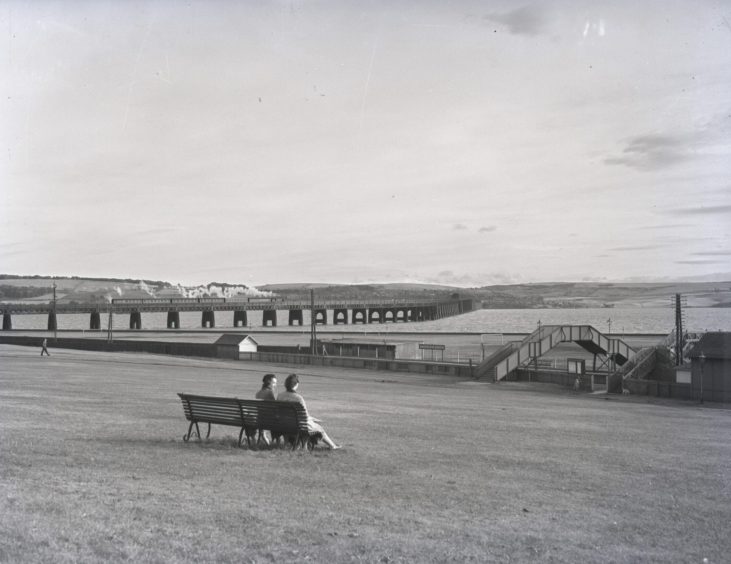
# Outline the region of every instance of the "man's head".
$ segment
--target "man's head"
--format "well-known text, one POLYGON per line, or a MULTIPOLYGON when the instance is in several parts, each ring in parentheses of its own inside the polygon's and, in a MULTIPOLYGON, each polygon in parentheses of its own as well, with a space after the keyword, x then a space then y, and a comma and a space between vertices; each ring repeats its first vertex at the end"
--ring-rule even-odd
POLYGON ((266 374, 263 378, 263 387, 268 388, 272 388, 276 386, 277 382, 276 376, 273 374, 266 374))
POLYGON ((295 390, 299 384, 299 380, 297 374, 290 374, 285 381, 285 386, 287 390, 291 392, 295 390))

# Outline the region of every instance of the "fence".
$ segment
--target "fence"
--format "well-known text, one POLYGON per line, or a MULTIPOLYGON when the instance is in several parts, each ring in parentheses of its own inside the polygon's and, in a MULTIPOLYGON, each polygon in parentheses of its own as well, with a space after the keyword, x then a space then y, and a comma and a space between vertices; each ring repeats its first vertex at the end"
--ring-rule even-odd
POLYGON ((299 365, 328 366, 363 369, 449 375, 467 378, 473 378, 475 365, 443 362, 431 362, 415 360, 402 360, 336 356, 312 356, 308 354, 302 354, 279 352, 253 352, 249 353, 241 352, 239 359, 246 361, 299 365))
MULTIPOLYGON (((217 357, 216 345, 211 344, 137 340, 116 340, 109 342, 105 339, 63 338, 48 339, 49 348, 57 348, 106 352, 138 352, 182 356, 207 357, 217 357)), ((40 347, 44 337, 16 336, 0 336, 0 343, 27 346, 40 347)))

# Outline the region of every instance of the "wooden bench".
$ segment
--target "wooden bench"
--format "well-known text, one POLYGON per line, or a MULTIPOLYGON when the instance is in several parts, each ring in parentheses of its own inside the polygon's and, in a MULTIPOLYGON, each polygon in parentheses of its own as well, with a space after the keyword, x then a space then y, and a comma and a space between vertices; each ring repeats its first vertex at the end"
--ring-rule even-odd
POLYGON ((284 402, 265 400, 245 400, 234 398, 195 395, 179 393, 186 419, 190 422, 188 431, 182 439, 187 442, 192 435, 194 427, 197 438, 201 438, 199 423, 208 423, 208 428, 206 438, 210 437, 211 424, 227 425, 239 428, 238 446, 242 445, 243 436, 246 436, 247 444, 250 448, 258 435, 257 445, 263 444, 263 431, 269 431, 275 441, 282 437, 295 449, 302 446, 312 450, 322 435, 318 432, 310 433, 307 422, 308 416, 303 406, 294 402, 284 402))

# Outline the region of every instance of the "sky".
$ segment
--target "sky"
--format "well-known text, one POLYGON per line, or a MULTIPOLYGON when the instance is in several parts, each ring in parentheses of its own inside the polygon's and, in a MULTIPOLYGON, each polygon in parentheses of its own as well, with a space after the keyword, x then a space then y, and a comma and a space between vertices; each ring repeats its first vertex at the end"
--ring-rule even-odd
POLYGON ((715 275, 731 278, 731 2, 703 1, 527 2, 413 1, 173 2, 0 0, 0 273, 142 278, 194 285, 213 281, 256 285, 295 282, 422 282, 472 286, 518 282, 654 280, 715 275))

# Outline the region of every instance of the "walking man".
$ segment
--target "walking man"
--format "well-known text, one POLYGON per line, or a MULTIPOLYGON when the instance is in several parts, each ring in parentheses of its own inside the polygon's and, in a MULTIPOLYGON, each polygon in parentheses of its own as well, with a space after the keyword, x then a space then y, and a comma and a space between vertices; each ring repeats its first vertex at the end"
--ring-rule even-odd
POLYGON ((50 356, 50 354, 47 348, 47 340, 48 339, 44 338, 42 344, 42 348, 41 355, 42 357, 44 353, 49 356, 50 356))

